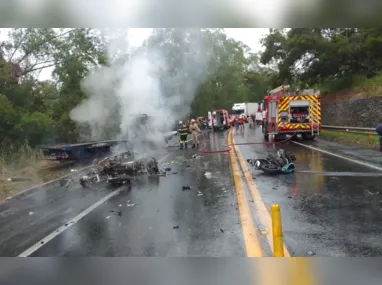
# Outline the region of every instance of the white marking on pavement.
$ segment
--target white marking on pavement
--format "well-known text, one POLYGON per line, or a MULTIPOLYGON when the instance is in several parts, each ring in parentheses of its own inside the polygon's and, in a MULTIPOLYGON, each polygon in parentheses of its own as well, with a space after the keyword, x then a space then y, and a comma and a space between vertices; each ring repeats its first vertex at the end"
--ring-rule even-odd
POLYGON ((25 193, 31 190, 45 186, 54 182, 56 182, 66 177, 68 177, 86 169, 92 167, 92 165, 90 165, 75 171, 77 172, 72 172, 66 175, 60 177, 56 179, 43 183, 32 187, 24 190, 6 198, 6 200, 9 200, 14 198, 15 197, 25 193))
POLYGON ((109 194, 85 210, 68 222, 64 224, 64 225, 57 229, 34 245, 19 255, 18 257, 26 257, 30 255, 36 251, 48 242, 70 227, 76 223, 99 206, 111 198, 115 196, 120 193, 120 192, 123 188, 123 186, 109 194))
POLYGON ((382 171, 382 167, 381 167, 354 159, 340 155, 324 150, 308 145, 303 144, 298 142, 292 141, 292 143, 305 147, 310 149, 324 153, 329 155, 343 159, 354 163, 368 167, 379 171, 382 171))
MULTIPOLYGON (((124 187, 125 186, 122 186, 106 196, 97 202, 86 209, 68 222, 66 223, 62 226, 54 231, 31 247, 26 250, 17 257, 27 257, 29 256, 47 243, 79 221, 80 220, 102 204, 111 198, 119 194, 124 187)), ((166 155, 166 156, 159 160, 158 162, 164 161, 169 155, 166 155)))

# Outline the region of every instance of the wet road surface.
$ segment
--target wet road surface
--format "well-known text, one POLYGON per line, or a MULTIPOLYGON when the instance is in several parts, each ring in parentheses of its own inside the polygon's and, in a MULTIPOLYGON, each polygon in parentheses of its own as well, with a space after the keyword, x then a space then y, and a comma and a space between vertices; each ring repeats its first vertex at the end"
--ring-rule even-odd
MULTIPOLYGON (((94 208, 65 230, 32 252, 31 256, 190 256, 247 256, 246 245, 232 173, 229 153, 211 154, 192 159, 197 150, 179 150, 175 146, 159 151, 157 158, 162 159, 161 168, 171 167, 167 177, 146 178, 135 182, 131 187, 125 186, 114 190, 103 186, 93 190, 74 187, 67 189, 59 187, 29 191, 0 206, 0 256, 17 256, 114 191, 116 195, 94 208), (184 185, 191 185, 191 190, 181 190, 184 185), (211 172, 211 177, 206 177, 205 172, 211 172)), ((257 171, 251 171, 268 210, 274 202, 280 204, 283 218, 284 241, 292 256, 382 256, 382 222, 380 224, 382 195, 379 185, 381 172, 288 142, 282 145, 261 144, 237 146, 244 159, 266 156, 269 151, 274 152, 281 147, 296 154, 296 173, 291 175, 269 176, 257 171)), ((263 142, 261 128, 241 130, 234 136, 236 143, 263 142)), ((213 150, 227 149, 227 132, 208 135, 207 148, 213 150)), ((336 145, 318 141, 309 144, 329 151, 339 149, 336 145)), ((250 203, 251 195, 247 192, 245 196, 254 214, 254 203, 250 203)), ((366 151, 359 151, 352 156, 361 157, 366 151)), ((348 148, 341 146, 342 152, 348 148)))
MULTIPOLYGON (((264 158, 268 152, 274 152, 281 147, 296 154, 296 173, 292 175, 269 176, 257 171, 252 171, 256 183, 268 208, 274 203, 280 204, 283 218, 284 240, 292 255, 299 256, 309 256, 310 250, 318 256, 382 256, 382 225, 380 221, 382 214, 382 191, 380 184, 382 173, 366 167, 319 152, 302 147, 292 143, 280 145, 250 145, 238 146, 244 158, 264 158)), ((243 131, 239 131, 235 136, 236 143, 252 142, 262 142, 261 128, 255 130, 247 129, 243 131)), ((307 143, 317 147, 329 145, 319 141, 307 143)), ((361 157, 363 152, 352 149, 354 158, 361 157)), ((339 149, 343 151, 347 147, 331 144, 332 150, 339 149)))
MULTIPOLYGON (((171 146, 162 152, 158 159, 163 158, 161 168, 171 167, 167 177, 147 178, 134 182, 132 186, 124 186, 118 190, 118 194, 96 208, 70 227, 33 252, 30 256, 242 256, 246 256, 230 163, 229 154, 218 154, 202 156, 192 160, 192 155, 198 152, 192 149, 182 150, 171 146), (191 190, 181 190, 184 185, 191 185, 191 190), (211 172, 211 177, 206 177, 205 172, 211 172)), ((16 256, 36 243, 109 193, 114 190, 102 187, 96 190, 84 189, 75 187, 69 191, 62 187, 47 190, 34 191, 2 205, 0 221, 0 256, 16 256)), ((226 133, 210 137, 209 149, 220 149, 222 144, 226 145, 226 133)))

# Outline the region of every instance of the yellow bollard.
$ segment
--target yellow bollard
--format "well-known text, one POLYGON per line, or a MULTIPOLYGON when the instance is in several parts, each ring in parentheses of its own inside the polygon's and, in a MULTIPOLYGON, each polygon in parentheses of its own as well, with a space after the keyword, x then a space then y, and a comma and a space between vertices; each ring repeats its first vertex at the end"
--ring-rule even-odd
POLYGON ((342 132, 339 133, 341 137, 343 134, 342 132))
POLYGON ((284 245, 283 240, 282 225, 280 209, 280 205, 274 204, 271 209, 272 215, 272 223, 273 241, 274 253, 274 257, 284 257, 284 245))

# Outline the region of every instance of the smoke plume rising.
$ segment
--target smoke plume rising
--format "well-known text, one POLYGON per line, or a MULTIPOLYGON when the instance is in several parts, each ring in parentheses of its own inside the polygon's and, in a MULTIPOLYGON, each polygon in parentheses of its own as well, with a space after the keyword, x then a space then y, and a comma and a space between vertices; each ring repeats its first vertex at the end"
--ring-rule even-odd
POLYGON ((90 97, 71 111, 71 118, 81 124, 87 123, 90 127, 92 139, 101 139, 117 124, 117 137, 132 142, 135 150, 139 152, 148 152, 164 144, 163 132, 171 130, 171 125, 184 118, 188 115, 198 87, 204 81, 211 70, 212 47, 205 33, 199 30, 169 29, 155 31, 145 46, 130 54, 128 59, 118 57, 117 53, 126 49, 127 42, 119 40, 111 41, 108 45, 107 55, 111 64, 93 71, 83 82, 83 88, 90 97), (142 126, 142 119, 136 120, 138 114, 147 114, 150 118, 147 127, 142 126))

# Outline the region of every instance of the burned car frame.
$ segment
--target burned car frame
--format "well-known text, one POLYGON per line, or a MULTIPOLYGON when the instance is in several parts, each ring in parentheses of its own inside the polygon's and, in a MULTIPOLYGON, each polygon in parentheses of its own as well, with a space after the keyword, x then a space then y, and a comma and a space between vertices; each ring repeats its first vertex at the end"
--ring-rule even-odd
POLYGON ((135 160, 133 154, 129 152, 125 152, 116 156, 108 157, 96 163, 94 168, 83 175, 79 180, 80 185, 85 188, 87 188, 94 184, 104 181, 113 186, 120 186, 126 183, 131 183, 132 180, 143 175, 156 176, 162 176, 166 173, 159 171, 158 163, 155 158, 135 160))

